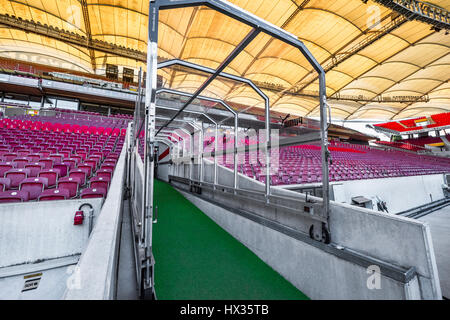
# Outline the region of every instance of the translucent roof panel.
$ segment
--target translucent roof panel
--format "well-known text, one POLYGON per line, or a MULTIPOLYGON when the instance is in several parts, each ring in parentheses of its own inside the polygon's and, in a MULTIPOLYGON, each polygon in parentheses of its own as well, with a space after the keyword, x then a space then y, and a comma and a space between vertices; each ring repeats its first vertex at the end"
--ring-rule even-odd
MULTIPOLYGON (((348 0, 230 0, 233 4, 297 36, 326 70, 327 90, 333 118, 340 119, 370 118, 383 120, 430 114, 450 110, 450 93, 448 87, 450 59, 450 37, 444 30, 438 31, 423 22, 411 21, 374 1, 348 0), (400 97, 405 97, 401 101, 389 102, 400 97)), ((0 0, 0 13, 40 23, 87 37, 146 53, 147 45, 148 0, 0 0)), ((298 116, 318 116, 318 86, 317 75, 298 51, 264 34, 259 34, 242 53, 226 68, 225 72, 249 78, 269 96, 272 110, 298 116)), ((250 27, 204 6, 160 11, 158 56, 164 60, 177 58, 215 69, 250 31, 250 27)), ((145 63, 109 53, 98 52, 29 32, 25 32, 3 24, 0 30, 0 56, 90 73, 103 73, 107 63, 134 68, 145 67, 145 63)), ((207 88, 206 95, 224 98, 231 102, 258 108, 264 108, 253 91, 218 80, 207 88)), ((160 71, 167 86, 193 93, 207 76, 196 74, 186 75, 181 70, 160 71)), ((450 10, 450 2, 446 0, 435 0, 428 3, 450 10)))

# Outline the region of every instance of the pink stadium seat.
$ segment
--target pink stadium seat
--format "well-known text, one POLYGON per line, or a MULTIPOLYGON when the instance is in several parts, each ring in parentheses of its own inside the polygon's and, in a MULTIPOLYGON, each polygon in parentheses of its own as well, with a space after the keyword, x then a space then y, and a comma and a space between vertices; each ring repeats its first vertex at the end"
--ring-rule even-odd
POLYGON ((77 196, 79 188, 81 184, 81 182, 79 178, 73 177, 66 177, 58 180, 58 189, 63 189, 68 190, 70 199, 71 198, 73 198, 77 196))
POLYGON ((6 203, 21 202, 25 202, 29 200, 29 193, 26 191, 20 191, 16 190, 14 191, 10 191, 0 192, 0 203, 6 203))
POLYGON ((105 198, 106 196, 106 190, 102 188, 86 188, 88 189, 84 189, 81 193, 81 199, 98 198, 105 198))
POLYGON ((20 149, 18 150, 17 151, 18 157, 24 157, 31 153, 31 150, 29 149, 20 149))
POLYGON ((117 163, 117 160, 113 159, 105 159, 105 162, 104 160, 103 165, 107 165, 105 164, 111 165, 115 167, 117 163))
POLYGON ((40 157, 42 158, 48 158, 51 153, 50 151, 46 150, 42 150, 37 153, 42 156, 40 157))
POLYGON ((29 178, 30 177, 37 177, 40 171, 41 171, 44 169, 44 165, 40 163, 36 163, 36 162, 34 163, 29 163, 25 165, 25 168, 29 170, 30 170, 29 178))
POLYGON ((43 158, 39 159, 38 163, 40 163, 44 165, 44 169, 49 169, 53 168, 53 163, 54 163, 53 159, 47 158, 43 158))
POLYGON ((87 174, 86 169, 77 169, 79 168, 72 170, 69 173, 69 177, 73 178, 77 178, 80 182, 81 187, 82 186, 85 185, 87 174))
POLYGON ((46 190, 39 196, 38 201, 50 201, 65 200, 70 198, 70 194, 69 190, 65 189, 48 189, 50 190, 46 190))
POLYGON ((64 159, 64 164, 68 165, 69 167, 69 171, 76 168, 77 167, 78 159, 71 158, 69 159, 64 159))
POLYGON ((27 158, 16 158, 11 161, 16 164, 16 168, 25 168, 25 165, 29 163, 29 159, 27 158))
POLYGON ((64 158, 65 157, 61 154, 50 154, 48 158, 52 159, 54 164, 58 164, 62 162, 64 158))
POLYGON ((96 176, 99 177, 103 177, 107 178, 111 180, 112 178, 112 174, 113 176, 112 170, 108 169, 99 169, 98 171, 97 169, 96 176))
POLYGON ((0 178, 0 191, 2 191, 2 192, 10 189, 11 185, 11 180, 8 178, 0 178))
POLYGON ((83 160, 82 156, 76 155, 77 154, 73 155, 72 156, 69 160, 75 160, 77 165, 83 161, 83 160))
POLYGON ((62 131, 66 133, 71 133, 73 131, 72 126, 73 125, 68 124, 64 124, 62 128, 62 131))
POLYGON ((8 171, 4 174, 4 178, 8 178, 11 180, 11 184, 10 189, 15 189, 19 188, 21 182, 27 178, 30 173, 31 172, 27 169, 12 169, 8 171))
POLYGON ((36 200, 48 185, 48 181, 47 178, 41 177, 37 177, 39 178, 28 178, 24 180, 20 183, 20 191, 25 191, 29 192, 29 200, 36 200))
POLYGON ((78 134, 82 133, 81 127, 78 125, 73 125, 72 128, 73 132, 78 134))
POLYGON ((12 161, 19 156, 18 155, 17 153, 7 153, 3 155, 3 160, 7 162, 11 162, 12 161))
POLYGON ((103 133, 103 135, 110 136, 113 130, 112 128, 108 127, 107 129, 106 127, 103 133))
POLYGON ((105 163, 99 168, 102 169, 108 169, 112 171, 113 173, 115 169, 115 165, 109 164, 111 163, 106 163, 105 165, 105 163))
POLYGON ((59 123, 55 123, 53 126, 53 131, 56 132, 62 132, 63 130, 63 125, 59 123))
POLYGON ((59 172, 59 176, 61 177, 65 177, 70 169, 70 164, 68 164, 64 162, 65 163, 61 163, 55 164, 53 165, 53 169, 58 170, 59 172))
POLYGON ((4 174, 8 171, 15 168, 15 164, 12 162, 0 162, 0 177, 4 177, 4 174))
POLYGON ((108 190, 109 189, 110 179, 109 179, 105 177, 93 177, 90 181, 90 185, 89 183, 90 188, 102 188, 106 190, 108 190))
POLYGON ((56 186, 59 176, 59 170, 55 169, 50 169, 46 170, 42 170, 39 174, 38 176, 43 178, 47 179, 48 182, 47 185, 48 188, 52 188, 56 186))
POLYGON ((38 162, 41 157, 41 155, 35 153, 31 153, 26 156, 26 157, 30 159, 30 162, 38 162))

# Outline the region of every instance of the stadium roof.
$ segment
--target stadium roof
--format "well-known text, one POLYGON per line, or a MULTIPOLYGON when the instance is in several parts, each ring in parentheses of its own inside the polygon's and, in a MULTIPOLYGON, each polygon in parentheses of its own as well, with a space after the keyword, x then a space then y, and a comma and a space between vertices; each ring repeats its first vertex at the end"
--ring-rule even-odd
MULTIPOLYGON (((327 92, 334 119, 395 119, 434 114, 450 110, 450 35, 426 23, 407 19, 405 15, 372 1, 350 0, 325 1, 321 0, 232 0, 236 5, 299 37, 327 72, 327 92)), ((91 72, 104 69, 107 63, 136 68, 144 65, 142 59, 131 59, 131 53, 146 53, 148 10, 148 0, 0 0, 0 56, 61 66, 70 69, 91 72), (40 28, 52 27, 62 33, 68 32, 81 36, 84 42, 100 40, 130 51, 130 57, 123 53, 118 55, 69 42, 63 42, 41 31, 31 32, 11 23, 5 17, 27 20, 40 28)), ((318 116, 318 81, 311 67, 299 52, 262 33, 224 71, 249 78, 262 88, 270 98, 272 110, 303 116, 318 116)), ((197 7, 160 11, 159 54, 161 59, 182 59, 209 67, 216 68, 249 31, 249 27, 207 7, 197 7)), ((228 101, 263 108, 263 103, 249 88, 217 78, 203 94, 221 98, 228 101)), ((204 75, 177 68, 161 70, 165 85, 175 89, 193 92, 204 80, 204 75)), ((427 1, 450 11, 450 4, 448 0, 427 1)))

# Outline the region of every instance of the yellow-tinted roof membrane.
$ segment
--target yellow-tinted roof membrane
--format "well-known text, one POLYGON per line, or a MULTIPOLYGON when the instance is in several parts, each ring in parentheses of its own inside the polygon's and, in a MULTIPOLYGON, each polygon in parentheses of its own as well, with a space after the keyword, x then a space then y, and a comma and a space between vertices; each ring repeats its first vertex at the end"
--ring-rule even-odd
MULTIPOLYGON (((365 4, 359 0, 232 0, 234 4, 297 36, 326 70, 327 92, 334 119, 395 119, 426 115, 450 110, 449 68, 450 64, 450 36, 443 30, 438 32, 425 22, 409 21, 395 12, 372 1, 365 4)), ((0 13, 40 22, 85 36, 145 52, 147 45, 148 1, 140 0, 13 0, 0 0, 0 13), (83 12, 83 1, 87 10, 87 18, 83 12)), ((299 51, 265 34, 259 34, 224 71, 248 78, 260 86, 270 99, 271 110, 302 116, 319 116, 317 75, 299 51)), ((162 59, 181 59, 215 69, 249 32, 251 27, 204 6, 160 11, 158 56, 162 59)), ((97 51, 91 52, 85 48, 3 26, 0 30, 0 56, 31 61, 44 61, 48 64, 58 64, 68 69, 89 72, 102 72, 108 63, 135 68, 145 65, 142 62, 97 51)), ((202 94, 231 102, 262 108, 264 104, 251 88, 217 79, 202 94)), ((205 76, 173 68, 158 71, 167 87, 192 92, 204 82, 205 76)), ((450 0, 427 1, 450 10, 450 0)))

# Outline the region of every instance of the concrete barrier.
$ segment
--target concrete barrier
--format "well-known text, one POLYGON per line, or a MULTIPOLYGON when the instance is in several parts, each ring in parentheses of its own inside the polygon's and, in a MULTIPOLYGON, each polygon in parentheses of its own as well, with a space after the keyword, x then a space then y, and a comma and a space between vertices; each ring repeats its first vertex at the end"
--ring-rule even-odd
POLYGON ((64 299, 69 300, 106 300, 115 298, 116 280, 116 273, 118 261, 118 253, 120 238, 119 236, 121 223, 122 206, 126 173, 126 168, 127 144, 125 144, 118 161, 108 194, 94 228, 92 232, 86 249, 79 260, 76 271, 79 278, 79 286, 74 288, 67 289, 64 295, 64 299))
POLYGON ((444 182, 443 174, 436 174, 432 175, 426 175, 402 177, 395 177, 379 179, 356 180, 340 182, 332 182, 332 188, 335 202, 352 204, 352 197, 361 196, 371 199, 376 209, 377 195, 383 202, 384 200, 390 213, 396 213, 429 203, 444 198, 442 186, 444 182))
POLYGON ((363 259, 359 261, 341 257, 336 248, 324 249, 325 245, 318 242, 314 245, 297 232, 298 238, 293 237, 294 232, 287 234, 268 226, 268 223, 260 223, 247 218, 206 201, 186 192, 181 192, 184 196, 212 219, 225 230, 251 250, 260 258, 310 298, 315 299, 420 299, 417 277, 413 274, 406 277, 408 270, 374 260, 363 259), (367 284, 370 276, 367 272, 369 267, 377 264, 394 271, 398 274, 406 274, 404 279, 394 278, 380 272, 379 289, 375 288, 371 289, 367 284))
MULTIPOLYGON (((81 205, 88 203, 94 207, 94 225, 100 212, 102 199, 80 199, 74 200, 35 202, 4 204, 0 204, 0 268, 22 264, 30 264, 58 258, 81 254, 85 248, 89 237, 89 226, 86 218, 83 225, 74 226, 74 217, 81 205)), ((83 210, 87 216, 89 207, 84 205, 83 210)))

